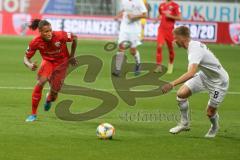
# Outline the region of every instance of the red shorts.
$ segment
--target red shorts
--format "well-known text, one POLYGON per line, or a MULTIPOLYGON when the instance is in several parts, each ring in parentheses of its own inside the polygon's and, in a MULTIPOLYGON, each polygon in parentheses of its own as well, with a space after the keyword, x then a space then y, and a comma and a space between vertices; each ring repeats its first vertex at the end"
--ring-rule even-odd
POLYGON ((40 68, 38 72, 38 76, 43 77, 49 78, 48 79, 51 89, 57 92, 60 91, 60 90, 62 86, 67 73, 68 63, 68 59, 66 59, 60 62, 52 62, 44 60, 42 62, 40 68))
POLYGON ((171 32, 174 30, 171 30, 163 29, 159 27, 158 29, 157 42, 157 43, 162 45, 166 42, 165 41, 168 43, 172 43, 174 39, 173 37, 173 33, 171 32))

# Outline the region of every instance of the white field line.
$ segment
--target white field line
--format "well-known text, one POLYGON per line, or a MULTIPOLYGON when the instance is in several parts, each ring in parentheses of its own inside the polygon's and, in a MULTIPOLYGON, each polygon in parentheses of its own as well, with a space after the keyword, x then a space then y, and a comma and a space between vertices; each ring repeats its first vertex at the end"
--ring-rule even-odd
MULTIPOLYGON (((0 86, 0 90, 33 90, 33 87, 18 87, 4 86, 0 86)), ((112 92, 113 91, 117 91, 114 89, 108 89, 94 88, 90 88, 92 89, 104 91, 108 91, 112 92)), ((233 95, 240 95, 240 92, 236 91, 228 91, 228 94, 233 95)), ((138 89, 140 90, 131 90, 134 91, 148 91, 146 90, 142 90, 138 89)), ((178 90, 175 90, 171 91, 171 93, 176 93, 177 91, 178 90)), ((205 94, 209 93, 207 92, 201 92, 199 93, 205 94)), ((45 87, 44 90, 48 90, 50 89, 45 87)))

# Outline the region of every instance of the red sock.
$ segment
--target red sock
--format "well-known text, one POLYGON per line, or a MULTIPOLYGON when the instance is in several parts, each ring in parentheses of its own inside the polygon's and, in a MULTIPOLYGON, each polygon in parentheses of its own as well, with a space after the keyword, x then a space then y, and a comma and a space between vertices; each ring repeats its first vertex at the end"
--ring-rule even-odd
POLYGON ((162 47, 157 47, 156 59, 156 63, 159 65, 160 64, 162 64, 162 47))
POLYGON ((169 52, 169 63, 172 64, 173 64, 175 56, 174 48, 172 42, 172 41, 168 42, 167 43, 167 44, 169 52))
POLYGON ((38 85, 36 85, 33 91, 32 96, 32 114, 36 115, 35 114, 37 113, 37 109, 40 101, 41 100, 42 92, 43 87, 38 85))
POLYGON ((170 50, 169 53, 169 60, 170 64, 173 64, 174 62, 175 55, 174 50, 170 50))

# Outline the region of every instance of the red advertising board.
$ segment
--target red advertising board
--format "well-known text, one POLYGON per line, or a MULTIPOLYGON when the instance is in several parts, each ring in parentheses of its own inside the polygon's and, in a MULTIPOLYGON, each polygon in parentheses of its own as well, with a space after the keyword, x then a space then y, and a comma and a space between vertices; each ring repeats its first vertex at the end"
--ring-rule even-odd
POLYGON ((0 0, 0 12, 9 13, 21 13, 40 14, 50 13, 53 14, 75 14, 75 8, 76 0, 0 0))
MULTIPOLYGON (((47 19, 52 24, 53 30, 63 30, 77 34, 79 37, 90 38, 105 38, 112 39, 117 37, 119 28, 119 22, 115 21, 110 17, 96 17, 78 16, 60 15, 56 15, 42 14, 44 15, 36 14, 14 13, 6 13, 0 12, 0 34, 9 35, 34 35, 38 33, 37 31, 34 32, 29 30, 27 26, 32 19, 36 18, 47 19)), ((187 25, 190 29, 192 38, 201 41, 206 42, 226 44, 240 44, 240 24, 234 24, 223 22, 197 22, 181 21, 177 22, 176 26, 183 25, 187 25)), ((152 20, 148 20, 147 24, 145 26, 145 40, 155 40, 157 34, 158 24, 154 24, 152 20)))
POLYGON ((2 31, 3 21, 2 14, 0 14, 0 34, 4 33, 2 31))

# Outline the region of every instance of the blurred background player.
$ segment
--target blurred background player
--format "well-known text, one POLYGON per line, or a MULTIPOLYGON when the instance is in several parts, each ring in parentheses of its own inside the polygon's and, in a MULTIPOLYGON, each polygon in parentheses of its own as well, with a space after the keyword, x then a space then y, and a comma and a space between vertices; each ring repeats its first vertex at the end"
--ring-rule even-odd
POLYGON ((140 54, 137 48, 141 43, 141 26, 140 19, 148 17, 147 16, 147 10, 145 5, 142 0, 122 0, 121 2, 121 6, 122 10, 119 13, 115 18, 116 19, 122 18, 118 40, 118 51, 116 57, 116 66, 115 70, 112 74, 115 76, 119 77, 121 72, 121 69, 124 58, 125 46, 124 47, 125 42, 130 43, 130 53, 134 56, 136 63, 135 70, 135 75, 139 75, 140 73, 140 62, 141 64, 140 58, 140 54))
POLYGON ((173 72, 173 65, 175 56, 173 44, 173 37, 172 32, 174 28, 175 22, 177 20, 181 20, 181 14, 180 10, 179 5, 172 0, 167 0, 159 5, 159 18, 161 22, 159 28, 158 27, 157 45, 156 60, 157 66, 155 70, 153 71, 156 73, 162 72, 162 47, 166 41, 169 53, 169 58, 168 69, 167 73, 170 74, 173 72))
MULTIPOLYGON (((141 34, 141 41, 145 40, 144 39, 144 35, 145 31, 144 33, 146 22, 147 24, 147 19, 146 18, 142 18, 141 21, 141 27, 142 25, 141 34)), ((151 9, 150 6, 147 1, 148 0, 143 0, 144 3, 146 8, 147 8, 148 14, 148 16, 151 9)))
POLYGON ((189 122, 188 111, 189 105, 188 98, 193 94, 202 91, 207 90, 209 94, 210 98, 208 102, 207 111, 207 115, 211 123, 211 126, 205 137, 210 138, 215 137, 219 128, 218 119, 219 121, 219 116, 217 112, 217 109, 219 105, 223 100, 227 92, 229 84, 229 78, 228 74, 223 67, 219 61, 215 56, 206 46, 206 45, 200 42, 191 40, 190 35, 190 29, 184 26, 180 26, 174 30, 174 38, 178 46, 187 49, 188 57, 188 71, 177 79, 168 84, 164 85, 162 88, 163 93, 170 91, 173 87, 185 82, 185 84, 178 90, 177 95, 177 99, 181 115, 181 121, 176 127, 172 128, 169 132, 175 134, 184 131, 189 130, 189 122))
POLYGON ((44 110, 47 111, 51 108, 51 102, 55 101, 57 97, 58 92, 61 88, 67 70, 68 64, 69 59, 72 65, 76 65, 76 61, 74 57, 77 44, 77 36, 73 35, 73 34, 62 31, 52 31, 51 25, 48 21, 44 20, 34 19, 28 28, 34 30, 38 29, 40 34, 40 35, 36 37, 30 42, 24 58, 24 63, 30 70, 35 71, 38 67, 36 62, 31 62, 30 58, 32 58, 38 49, 42 57, 42 62, 40 68, 38 72, 37 83, 33 90, 32 97, 32 113, 26 120, 26 122, 31 122, 36 120, 37 114, 37 109, 42 96, 42 90, 47 80, 50 84, 51 89, 47 96, 46 101, 44 105, 44 110), (68 42, 72 42, 71 51, 70 56, 66 44, 68 42), (53 73, 55 76, 51 77, 53 73))
POLYGON ((194 9, 194 12, 192 16, 191 17, 191 21, 205 21, 205 19, 199 12, 196 6, 194 9))

